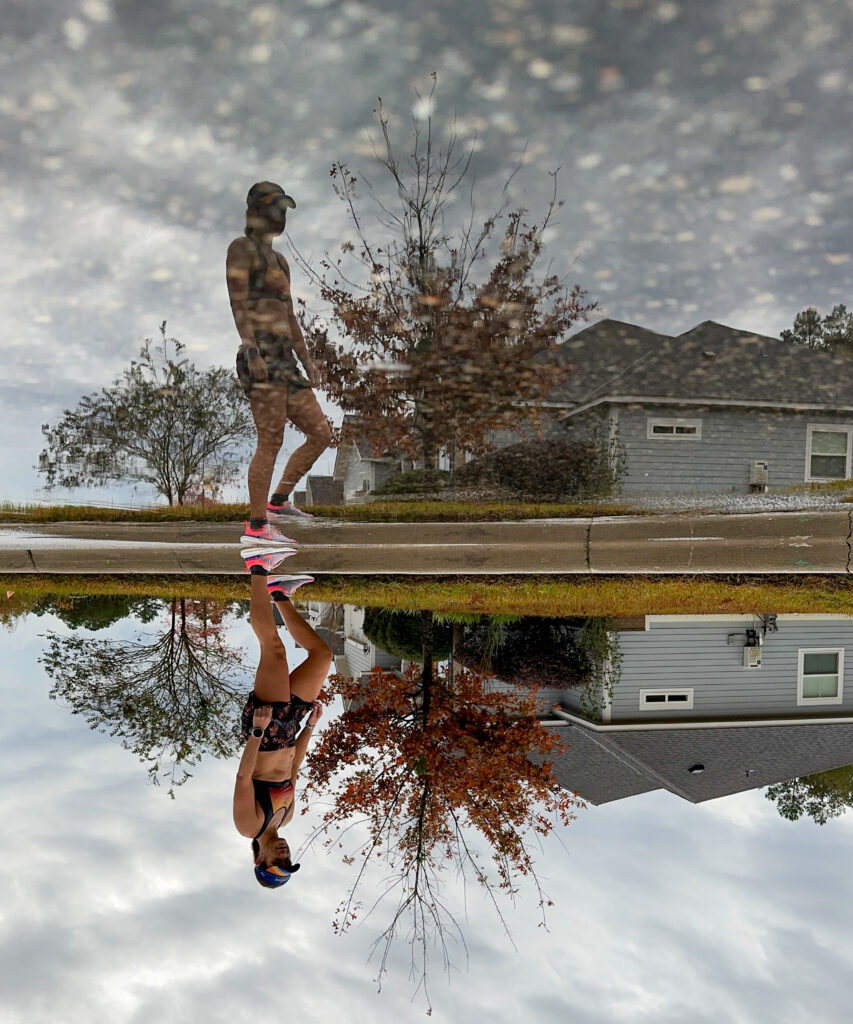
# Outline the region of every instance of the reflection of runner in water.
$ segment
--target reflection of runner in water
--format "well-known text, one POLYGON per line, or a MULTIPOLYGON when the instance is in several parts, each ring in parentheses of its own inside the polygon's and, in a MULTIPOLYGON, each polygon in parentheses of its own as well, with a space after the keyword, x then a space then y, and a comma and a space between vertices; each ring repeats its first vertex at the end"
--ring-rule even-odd
POLYGON ((292 863, 289 845, 278 834, 278 829, 290 822, 294 813, 296 776, 322 708, 316 699, 326 678, 332 659, 331 650, 291 604, 289 596, 311 576, 270 576, 267 572, 282 560, 281 554, 248 554, 244 556, 251 575, 250 622, 260 644, 260 660, 252 692, 242 712, 242 730, 246 745, 238 768, 233 805, 234 822, 239 833, 252 839, 256 878, 262 886, 275 888, 285 884, 300 865, 292 863), (308 657, 290 672, 284 647, 276 628, 270 596, 295 642, 307 651, 308 657))
POLYGON ((330 443, 331 429, 312 389, 320 384, 320 375, 311 358, 294 313, 290 285, 290 271, 285 258, 272 249, 272 240, 284 231, 287 209, 295 208, 295 201, 279 186, 269 181, 255 184, 248 193, 245 236, 234 240, 227 251, 226 272, 231 307, 241 342, 236 363, 239 380, 250 403, 258 434, 257 449, 247 471, 251 516, 246 533, 263 540, 281 540, 274 523, 313 518, 295 507, 290 500, 292 490, 330 443), (281 478, 268 500, 276 459, 281 448, 287 419, 307 437, 304 443, 291 454, 281 478), (307 378, 299 372, 296 355, 306 370, 307 378))

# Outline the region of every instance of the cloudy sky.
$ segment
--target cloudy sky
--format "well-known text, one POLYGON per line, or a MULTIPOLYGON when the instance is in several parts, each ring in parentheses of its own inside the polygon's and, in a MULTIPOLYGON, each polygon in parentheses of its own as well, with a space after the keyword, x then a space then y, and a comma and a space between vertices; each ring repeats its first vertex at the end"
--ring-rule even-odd
MULTIPOLYGON (((307 0, 301 4, 236 0, 6 0, 0 43, 0 154, 2 158, 2 301, 4 498, 27 499, 40 484, 31 467, 41 445, 39 427, 92 388, 107 384, 163 319, 201 365, 232 363, 237 341, 228 305, 222 264, 227 244, 242 230, 245 193, 253 181, 267 177, 282 183, 297 199, 287 241, 314 264, 351 235, 327 171, 341 158, 387 191, 370 153, 377 96, 387 105, 395 138, 406 152, 416 91, 428 90, 432 70, 439 75, 433 112, 440 137, 455 122, 462 143, 473 146, 479 210, 498 205, 502 184, 517 166, 508 199, 540 214, 556 168, 563 207, 547 239, 553 270, 586 288, 601 314, 676 334, 707 318, 775 335, 807 304, 825 311, 851 297, 853 165, 849 132, 853 85, 849 64, 853 6, 849 1, 715 0, 700 4, 663 0, 448 0, 307 0)), ((294 271, 295 291, 319 312, 318 297, 305 272, 294 271)))
MULTIPOLYGON (((0 855, 0 1015, 1 1024, 87 1024, 100 1018, 123 1024, 204 1020, 216 1024, 242 1024, 266 1015, 306 1020, 415 1021, 424 1019, 425 1006, 408 979, 404 948, 399 946, 379 996, 366 957, 383 917, 380 912, 343 939, 332 934, 330 920, 353 875, 335 856, 307 854, 300 875, 280 894, 261 890, 251 876, 250 853, 230 822, 234 763, 205 761, 171 801, 164 789, 152 787, 135 757, 46 697, 51 683, 37 662, 45 630, 67 631, 57 618, 46 616, 19 621, 14 633, 0 632, 5 714, 0 725, 0 810, 4 824, 0 855)), ((543 848, 536 861, 552 900, 547 931, 537 926, 536 895, 526 887, 506 914, 515 948, 475 886, 466 892, 449 876, 445 896, 463 925, 469 957, 454 949, 455 971, 449 984, 436 962, 431 977, 435 1019, 466 1020, 652 1024, 777 1021, 781 1024, 842 1023, 849 1020, 849 936, 851 815, 824 826, 784 821, 759 792, 693 806, 661 792, 585 810, 543 848)), ((126 619, 109 630, 112 638, 128 637, 144 627, 126 619)), ((230 631, 229 642, 250 647, 248 625, 241 621, 230 631)), ((293 835, 304 832, 316 810, 293 826, 293 835)))

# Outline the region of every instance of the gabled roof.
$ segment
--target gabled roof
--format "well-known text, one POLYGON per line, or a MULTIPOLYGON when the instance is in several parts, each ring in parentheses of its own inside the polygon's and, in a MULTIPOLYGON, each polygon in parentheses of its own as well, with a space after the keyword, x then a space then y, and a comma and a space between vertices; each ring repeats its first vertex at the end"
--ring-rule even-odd
POLYGON ((613 320, 602 320, 579 332, 560 346, 560 360, 571 364, 573 373, 549 396, 549 400, 564 403, 574 412, 605 400, 661 398, 697 402, 728 403, 853 410, 853 359, 791 344, 775 338, 735 329, 709 320, 676 337, 657 334, 633 325, 613 320))
POLYGON ((559 730, 569 746, 567 752, 554 758, 554 772, 560 784, 596 805, 661 788, 696 803, 836 768, 853 764, 853 724, 819 722, 806 724, 747 727, 617 731, 599 732, 575 724, 559 730), (699 764, 704 766, 702 773, 689 773, 688 767, 699 764))
POLYGON ((558 736, 568 745, 561 753, 553 757, 553 770, 558 783, 594 805, 604 804, 660 788, 660 783, 648 777, 637 767, 627 763, 625 759, 618 756, 610 746, 597 741, 598 735, 579 726, 572 725, 559 729, 558 736))

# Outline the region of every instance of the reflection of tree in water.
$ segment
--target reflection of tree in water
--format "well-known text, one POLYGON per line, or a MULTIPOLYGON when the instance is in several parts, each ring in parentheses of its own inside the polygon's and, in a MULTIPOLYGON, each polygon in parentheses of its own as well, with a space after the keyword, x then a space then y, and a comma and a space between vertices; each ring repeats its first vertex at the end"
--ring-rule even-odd
POLYGON ((174 797, 174 788, 191 776, 188 770, 206 754, 218 757, 232 756, 240 745, 233 726, 246 686, 243 650, 227 645, 224 633, 237 602, 173 598, 166 605, 166 630, 152 636, 142 633, 130 641, 47 634, 47 647, 40 659, 54 683, 49 696, 66 704, 74 714, 83 715, 90 727, 120 738, 123 745, 148 763, 149 777, 156 783, 165 778, 174 797))
MULTIPOLYGON (((600 683, 605 661, 613 661, 616 654, 606 619, 448 613, 434 613, 433 618, 433 660, 443 660, 450 657, 471 671, 495 676, 505 683, 531 688, 549 688, 588 687, 591 682, 600 683)), ((409 661, 422 661, 422 614, 381 608, 366 608, 362 629, 366 637, 383 651, 409 661)))
POLYGON ((93 631, 104 629, 123 618, 132 616, 146 623, 152 621, 161 609, 163 601, 148 597, 135 598, 122 595, 75 595, 67 597, 53 597, 42 601, 35 610, 35 614, 40 615, 48 613, 54 614, 72 629, 83 628, 93 631))
MULTIPOLYGON (((367 607, 365 611, 362 629, 366 637, 379 648, 389 654, 410 661, 418 661, 422 658, 423 640, 421 614, 376 607, 367 607)), ((449 627, 435 622, 433 629, 433 660, 443 660, 449 656, 451 648, 451 635, 449 627)))
POLYGON ((455 658, 471 670, 492 673, 505 682, 522 686, 563 688, 586 682, 591 670, 590 656, 579 639, 584 620, 576 619, 536 617, 483 617, 464 624, 459 645, 454 650, 455 658))
POLYGON ((366 829, 366 837, 344 852, 347 862, 359 864, 354 883, 339 908, 336 930, 345 930, 358 915, 367 866, 378 858, 389 873, 375 906, 394 893, 397 899, 395 911, 373 947, 380 957, 379 978, 383 976, 394 939, 405 931, 411 954, 412 969, 426 988, 429 949, 436 941, 446 968, 450 966, 447 941, 451 933, 465 942, 458 923, 442 894, 441 868, 452 866, 462 875, 482 883, 503 922, 499 895, 514 896, 523 877, 533 879, 543 911, 548 902, 535 872, 529 845, 573 817, 572 808, 580 802, 556 783, 549 760, 560 747, 560 738, 540 724, 531 692, 521 688, 492 693, 485 676, 465 670, 435 670, 430 657, 432 613, 423 613, 424 666, 411 666, 404 675, 376 669, 362 681, 336 675, 330 678, 329 697, 339 694, 348 710, 328 725, 307 757, 308 790, 331 804, 313 838, 335 847, 353 837, 356 822, 366 829), (491 869, 476 844, 485 839, 493 862, 491 869))
POLYGON ((775 801, 779 814, 788 820, 795 821, 806 815, 819 825, 825 824, 832 818, 842 816, 853 804, 853 765, 822 772, 769 786, 765 792, 767 798, 775 801))
POLYGON ((15 589, 6 591, 6 599, 0 606, 0 622, 12 630, 18 619, 30 614, 40 616, 54 614, 72 629, 83 628, 95 631, 106 628, 122 618, 133 616, 145 623, 151 621, 162 607, 162 601, 151 597, 133 597, 125 595, 92 594, 56 595, 34 594, 15 589))
MULTIPOLYGON (((495 677, 505 684, 536 690, 578 688, 581 710, 592 719, 599 719, 621 675, 621 653, 617 635, 608 619, 600 617, 582 618, 523 616, 508 614, 491 616, 467 613, 434 613, 433 660, 451 659, 472 671, 495 677)), ((362 631, 376 646, 390 654, 412 661, 424 661, 419 653, 422 614, 379 608, 367 608, 362 631)))

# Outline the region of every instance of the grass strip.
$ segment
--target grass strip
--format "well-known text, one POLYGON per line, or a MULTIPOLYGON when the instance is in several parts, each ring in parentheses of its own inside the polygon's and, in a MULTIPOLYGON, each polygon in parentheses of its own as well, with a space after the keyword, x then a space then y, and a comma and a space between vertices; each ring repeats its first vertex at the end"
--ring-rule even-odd
MULTIPOLYGON (((303 600, 378 606, 409 611, 422 610, 551 616, 618 616, 656 614, 799 613, 853 615, 853 588, 846 576, 718 576, 556 577, 380 577, 323 575, 299 593, 303 600)), ((247 599, 249 590, 247 577, 221 576, 182 577, 86 575, 60 576, 26 574, 0 576, 0 608, 13 615, 39 597, 108 594, 170 598, 247 599)))
MULTIPOLYGON (((609 515, 650 514, 646 512, 636 512, 626 505, 576 502, 548 503, 498 502, 469 503, 435 500, 405 500, 338 506, 313 506, 310 511, 319 519, 331 519, 347 522, 412 522, 431 521, 462 522, 507 521, 550 518, 578 518, 609 515)), ((204 522, 233 522, 248 518, 248 506, 240 504, 205 506, 154 506, 136 509, 125 509, 91 506, 41 506, 0 503, 0 518, 8 523, 95 522, 115 523, 204 522)))

